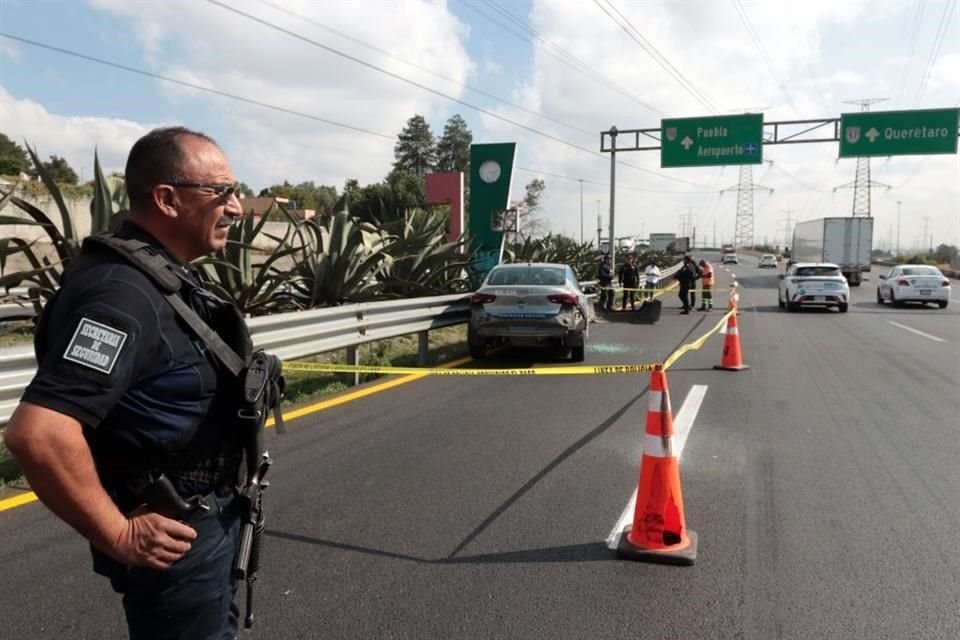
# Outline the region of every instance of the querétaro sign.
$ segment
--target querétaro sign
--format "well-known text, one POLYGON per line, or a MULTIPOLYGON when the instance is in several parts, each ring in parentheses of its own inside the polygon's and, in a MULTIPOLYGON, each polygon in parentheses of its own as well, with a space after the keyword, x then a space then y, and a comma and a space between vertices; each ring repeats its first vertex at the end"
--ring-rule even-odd
POLYGON ((841 115, 839 157, 950 154, 956 153, 958 148, 958 108, 944 109, 849 113, 841 115))

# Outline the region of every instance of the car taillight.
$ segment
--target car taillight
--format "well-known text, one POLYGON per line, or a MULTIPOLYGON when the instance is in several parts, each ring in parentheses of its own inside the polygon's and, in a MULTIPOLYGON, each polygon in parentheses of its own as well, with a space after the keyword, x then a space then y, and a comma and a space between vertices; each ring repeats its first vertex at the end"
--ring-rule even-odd
POLYGON ((482 293, 476 293, 471 296, 470 301, 471 304, 484 304, 492 302, 496 299, 496 296, 494 295, 482 293))
POLYGON ((904 279, 901 279, 897 281, 897 285, 900 286, 910 286, 910 282, 904 279))
POLYGON ((951 285, 950 281, 944 279, 941 286, 947 287, 951 286, 951 285))
POLYGON ((555 295, 549 295, 547 298, 550 302, 563 305, 577 306, 578 302, 576 297, 571 294, 557 294, 555 295))

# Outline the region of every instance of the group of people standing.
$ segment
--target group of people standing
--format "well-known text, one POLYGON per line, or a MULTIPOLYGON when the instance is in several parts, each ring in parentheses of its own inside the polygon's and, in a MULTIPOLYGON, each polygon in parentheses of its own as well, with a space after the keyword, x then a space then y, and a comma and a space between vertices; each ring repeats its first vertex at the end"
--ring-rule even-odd
POLYGON ((681 267, 674 276, 679 284, 679 297, 683 306, 681 314, 689 314, 696 306, 696 284, 699 279, 703 294, 700 311, 710 311, 713 307, 712 290, 715 276, 713 265, 702 258, 698 264, 691 256, 687 255, 683 259, 681 267))
MULTIPOLYGON (((653 297, 653 292, 657 287, 662 276, 659 268, 653 261, 649 261, 641 275, 637 256, 629 256, 617 272, 618 286, 624 290, 620 309, 625 311, 628 301, 632 310, 636 310, 636 301, 653 297), (642 277, 644 285, 643 290, 639 289, 642 277)), ((615 305, 615 292, 612 286, 613 280, 613 274, 610 256, 604 256, 599 267, 597 279, 601 288, 600 303, 600 309, 612 310, 615 305)))
MULTIPOLYGON (((703 293, 700 311, 708 311, 713 309, 712 290, 715 276, 713 265, 704 259, 697 262, 689 255, 684 257, 681 267, 673 277, 679 282, 679 295, 682 305, 681 314, 689 314, 696 306, 696 292, 698 279, 703 293)), ((629 256, 617 273, 618 286, 624 290, 620 309, 625 311, 628 301, 632 310, 636 309, 637 293, 642 293, 641 300, 654 297, 653 291, 657 288, 662 277, 659 267, 651 260, 646 266, 641 274, 636 256, 629 256), (641 277, 645 285, 640 289, 641 277)), ((615 292, 613 286, 613 273, 610 256, 604 256, 598 270, 597 279, 601 290, 599 308, 606 310, 613 310, 615 303, 615 292)))

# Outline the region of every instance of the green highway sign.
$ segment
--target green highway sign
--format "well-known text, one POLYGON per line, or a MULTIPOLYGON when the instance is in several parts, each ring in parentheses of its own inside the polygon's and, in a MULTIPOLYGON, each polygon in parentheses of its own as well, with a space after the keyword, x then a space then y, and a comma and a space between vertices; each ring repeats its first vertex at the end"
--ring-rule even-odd
POLYGON ((763 114, 744 114, 740 115, 665 119, 661 120, 661 168, 756 164, 762 163, 762 146, 763 114))
POLYGON ((839 157, 947 154, 956 153, 958 148, 958 108, 942 109, 850 113, 841 115, 839 157))

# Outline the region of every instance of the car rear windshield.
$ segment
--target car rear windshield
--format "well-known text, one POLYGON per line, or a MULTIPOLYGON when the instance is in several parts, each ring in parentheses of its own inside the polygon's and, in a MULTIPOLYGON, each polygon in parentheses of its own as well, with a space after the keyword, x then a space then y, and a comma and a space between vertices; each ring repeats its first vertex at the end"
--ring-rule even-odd
POLYGON ((910 276, 924 276, 941 275, 941 274, 938 268, 926 266, 920 266, 916 267, 907 267, 903 268, 903 275, 910 276))
POLYGON ((539 267, 507 267, 494 270, 490 275, 487 285, 540 285, 557 286, 565 284, 565 274, 563 268, 539 267))
POLYGON ((813 276, 841 276, 839 269, 834 267, 818 266, 812 266, 808 267, 798 267, 795 276, 804 276, 808 277, 813 276))

